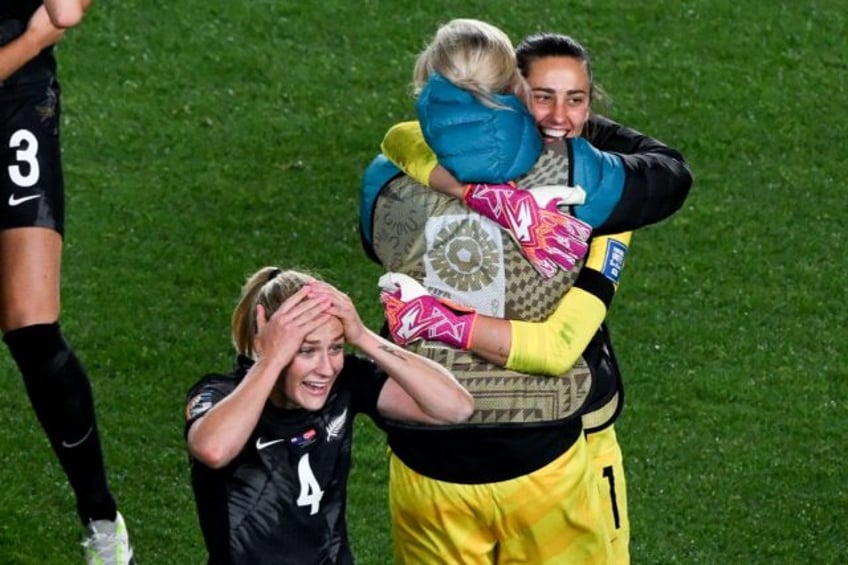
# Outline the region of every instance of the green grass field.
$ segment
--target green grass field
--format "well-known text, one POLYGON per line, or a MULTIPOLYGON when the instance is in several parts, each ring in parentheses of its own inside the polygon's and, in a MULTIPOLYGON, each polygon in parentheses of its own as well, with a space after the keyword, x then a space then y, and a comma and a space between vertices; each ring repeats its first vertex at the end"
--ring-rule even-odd
MULTIPOLYGON (((373 328, 382 320, 375 286, 379 271, 361 252, 357 229, 359 179, 389 125, 413 116, 409 85, 414 57, 439 24, 453 17, 478 17, 501 27, 515 40, 538 29, 568 32, 590 47, 596 79, 612 97, 611 117, 681 148, 695 171, 695 188, 683 209, 668 222, 637 232, 610 322, 627 383, 627 405, 617 427, 625 455, 633 536, 634 564, 845 563, 848 534, 848 489, 842 467, 848 431, 846 408, 845 257, 844 135, 848 128, 844 42, 848 4, 842 0, 798 2, 744 0, 515 2, 505 1, 228 2, 221 0, 96 2, 82 27, 69 33, 59 50, 64 102, 64 150, 69 211, 63 286, 63 327, 91 373, 110 477, 142 565, 202 563, 204 555, 190 490, 182 433, 184 391, 202 374, 230 366, 229 317, 244 277, 263 263, 308 268, 349 292, 373 328)), ((8 355, 0 357, 5 392, 0 399, 0 485, 0 564, 63 564, 83 561, 71 493, 26 400, 22 383, 8 355)), ((361 420, 351 482, 349 521, 360 564, 390 563, 385 441, 368 420, 361 420)))

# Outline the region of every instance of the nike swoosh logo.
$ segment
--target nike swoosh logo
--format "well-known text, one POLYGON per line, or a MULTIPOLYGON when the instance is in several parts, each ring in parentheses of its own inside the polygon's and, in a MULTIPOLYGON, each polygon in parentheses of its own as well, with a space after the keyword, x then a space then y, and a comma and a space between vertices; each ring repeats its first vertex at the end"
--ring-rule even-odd
POLYGON ((8 205, 12 207, 17 206, 28 201, 40 198, 43 195, 39 194, 31 195, 18 198, 14 194, 10 194, 8 201, 8 205))
POLYGON ((66 441, 62 440, 62 447, 69 449, 77 447, 83 443, 88 439, 91 434, 93 430, 93 425, 81 439, 75 442, 70 443, 66 441))
POLYGON ((256 450, 261 450, 266 448, 272 445, 285 441, 285 439, 278 439, 265 442, 262 441, 262 438, 257 438, 256 445, 256 450))

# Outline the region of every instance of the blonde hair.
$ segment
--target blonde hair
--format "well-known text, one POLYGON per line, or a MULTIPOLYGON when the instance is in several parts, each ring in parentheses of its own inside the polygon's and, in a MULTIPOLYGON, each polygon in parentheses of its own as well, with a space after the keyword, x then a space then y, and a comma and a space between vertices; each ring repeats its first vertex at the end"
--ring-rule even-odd
POLYGON ((476 19, 454 19, 440 27, 426 48, 418 55, 413 74, 413 85, 415 96, 419 94, 433 73, 438 73, 455 85, 470 92, 482 103, 491 107, 503 107, 493 98, 493 94, 516 94, 523 97, 528 93, 526 84, 518 69, 513 46, 509 38, 503 31, 492 25, 476 19))
POLYGON ((258 329, 257 318, 257 305, 263 306, 265 313, 268 317, 279 308, 282 303, 315 278, 308 274, 292 270, 284 270, 274 267, 266 266, 250 276, 242 287, 240 299, 233 313, 231 321, 231 333, 233 345, 239 354, 252 358, 255 352, 254 345, 255 336, 258 329))

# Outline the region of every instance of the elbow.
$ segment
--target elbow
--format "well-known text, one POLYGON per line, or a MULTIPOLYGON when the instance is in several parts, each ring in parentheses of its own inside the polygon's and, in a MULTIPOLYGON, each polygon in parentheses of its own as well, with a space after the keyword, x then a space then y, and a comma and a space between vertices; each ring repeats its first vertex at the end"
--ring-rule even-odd
POLYGON ((688 196, 694 183, 694 177, 691 169, 686 162, 681 159, 678 163, 672 178, 672 189, 669 191, 672 196, 676 196, 676 206, 675 211, 681 207, 688 196))
POLYGON ((47 10, 52 24, 56 27, 62 29, 72 28, 77 26, 81 23, 90 2, 86 0, 85 1, 76 3, 64 3, 52 10, 47 10))
MULTIPOLYGON (((546 348, 547 354, 536 358, 527 359, 523 360, 520 371, 523 373, 552 377, 559 377, 566 373, 576 362, 578 357, 559 351, 557 345, 546 348)), ((573 344, 573 337, 570 335, 559 337, 562 342, 569 344, 573 344)), ((571 345, 569 351, 577 349, 577 346, 571 345)), ((541 340, 540 343, 548 343, 548 340, 541 340)))
POLYGON ((459 424, 469 421, 468 420, 474 412, 474 398, 470 392, 466 391, 459 406, 458 406, 452 423, 459 424))
POLYGON ((63 29, 73 28, 80 24, 83 18, 83 12, 80 10, 68 10, 66 11, 62 11, 55 14, 51 14, 50 17, 51 22, 56 28, 63 29))
POLYGON ((684 180, 683 181, 685 184, 685 192, 687 197, 694 183, 694 176, 691 170, 688 166, 685 166, 684 180))
POLYGON ((190 450, 193 457, 204 465, 212 469, 220 469, 224 467, 229 463, 231 459, 224 456, 221 450, 207 449, 200 449, 196 450, 190 450))
POLYGON ((459 395, 451 410, 445 411, 440 419, 442 424, 460 424, 469 420, 474 411, 474 400, 472 395, 467 391, 463 389, 463 393, 459 395))
POLYGON ((188 448, 189 452, 192 457, 207 467, 214 469, 221 469, 231 462, 232 456, 221 446, 219 442, 199 441, 189 437, 188 448))
POLYGON ((548 377, 559 377, 563 375, 571 369, 576 361, 576 359, 569 364, 567 359, 562 356, 553 356, 550 358, 545 359, 543 363, 540 363, 534 366, 529 366, 521 371, 526 373, 536 375, 548 377))
POLYGON ((551 377, 559 377, 563 375, 571 369, 574 363, 569 364, 563 356, 557 356, 552 360, 548 360, 547 364, 535 373, 551 377))

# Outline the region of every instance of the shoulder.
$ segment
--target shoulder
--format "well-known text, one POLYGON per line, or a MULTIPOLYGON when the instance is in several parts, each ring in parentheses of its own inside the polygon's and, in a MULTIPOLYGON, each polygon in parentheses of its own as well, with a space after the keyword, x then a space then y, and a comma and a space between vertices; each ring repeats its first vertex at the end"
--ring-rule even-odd
POLYGON ((187 421, 193 421, 200 417, 213 406, 232 392, 243 378, 252 362, 248 359, 239 357, 233 370, 229 374, 211 373, 206 374, 190 387, 186 396, 185 415, 187 421))
POLYGON ((678 158, 682 158, 678 152, 659 140, 633 128, 624 125, 603 116, 593 115, 590 119, 585 129, 585 138, 595 147, 602 151, 618 153, 624 155, 656 153, 656 154, 667 155, 678 158))
POLYGON ((219 401, 231 393, 237 385, 237 382, 231 377, 210 374, 205 376, 190 388, 187 395, 185 407, 185 417, 186 421, 191 422, 199 418, 215 405, 219 401))
POLYGON ((197 391, 204 389, 213 389, 222 391, 228 393, 232 391, 244 377, 247 372, 254 362, 253 360, 239 354, 235 359, 233 367, 229 373, 207 373, 191 386, 187 395, 190 399, 197 391))
POLYGON ((239 379, 233 375, 227 375, 212 373, 205 375, 191 386, 187 394, 187 398, 190 398, 203 390, 214 390, 229 393, 237 386, 239 379))
POLYGON ((534 120, 522 102, 515 95, 494 95, 499 107, 492 107, 484 104, 470 93, 438 75, 434 75, 421 92, 416 107, 424 136, 428 144, 437 156, 440 164, 462 181, 493 182, 502 182, 513 179, 527 172, 541 153, 542 143, 534 120))

